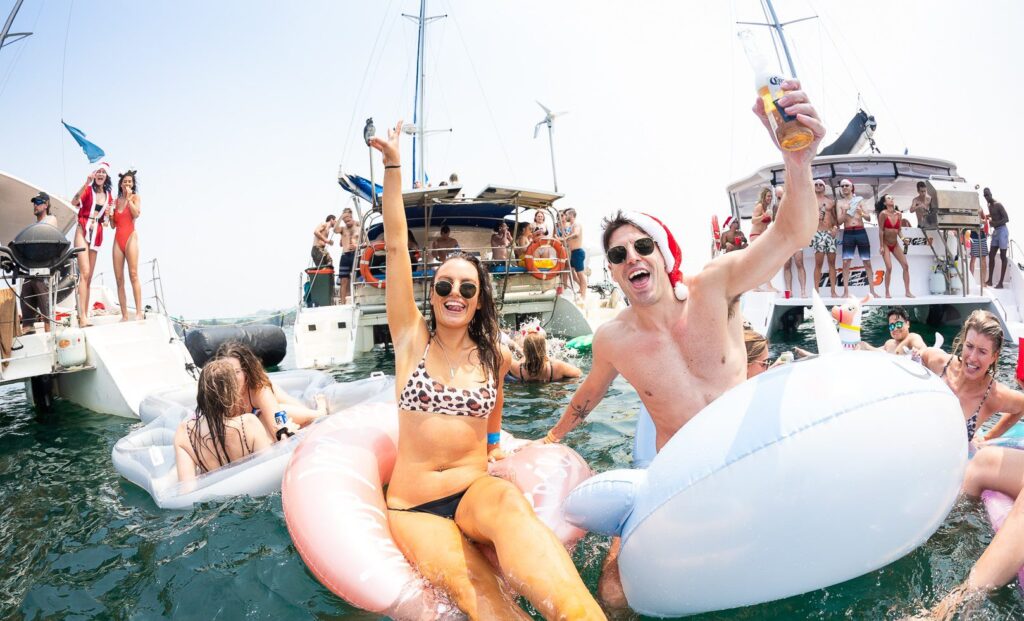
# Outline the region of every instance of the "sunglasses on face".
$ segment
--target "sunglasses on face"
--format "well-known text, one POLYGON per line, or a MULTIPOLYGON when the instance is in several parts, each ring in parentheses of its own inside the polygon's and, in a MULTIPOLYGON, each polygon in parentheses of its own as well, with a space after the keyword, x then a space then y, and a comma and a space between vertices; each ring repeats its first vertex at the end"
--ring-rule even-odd
POLYGON ((765 369, 769 368, 771 366, 772 362, 771 360, 766 359, 764 360, 757 360, 753 361, 753 364, 757 364, 761 366, 765 369))
MULTIPOLYGON (((653 239, 649 237, 643 237, 633 241, 632 245, 636 253, 640 256, 649 256, 654 252, 656 245, 653 239)), ((606 256, 609 263, 617 265, 622 263, 626 260, 627 254, 627 249, 625 245, 620 245, 607 249, 606 256)))
POLYGON ((901 320, 891 323, 889 323, 889 330, 892 331, 899 329, 901 329, 905 326, 905 322, 901 320))
MULTIPOLYGON (((464 281, 459 284, 458 291, 460 296, 467 300, 471 299, 476 296, 479 287, 473 282, 464 281)), ((446 297, 450 295, 454 288, 453 282, 446 280, 435 281, 434 288, 434 292, 441 297, 446 297)))

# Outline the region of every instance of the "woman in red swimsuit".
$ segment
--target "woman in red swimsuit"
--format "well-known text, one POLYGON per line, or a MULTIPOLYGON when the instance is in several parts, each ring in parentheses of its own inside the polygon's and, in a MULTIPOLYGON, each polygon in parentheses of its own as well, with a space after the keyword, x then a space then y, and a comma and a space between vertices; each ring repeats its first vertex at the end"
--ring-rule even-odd
POLYGON ((910 288, 910 278, 908 264, 905 254, 900 242, 902 237, 901 228, 902 215, 895 208, 894 198, 890 195, 885 195, 880 202, 883 210, 878 213, 879 223, 880 250, 885 267, 884 285, 886 298, 891 298, 890 285, 892 274, 892 259, 894 255, 902 268, 905 287, 905 294, 907 298, 913 298, 910 288))
POLYGON ((135 320, 141 320, 145 318, 142 302, 142 294, 138 271, 138 242, 134 223, 141 213, 141 200, 137 192, 136 170, 129 170, 119 175, 119 192, 111 218, 111 225, 115 230, 115 243, 113 251, 113 267, 117 286, 118 298, 123 321, 129 321, 124 278, 124 265, 127 258, 129 276, 132 286, 135 305, 135 320))
POLYGON ((426 579, 443 590, 472 619, 529 619, 510 594, 478 546, 492 546, 513 590, 525 596, 546 619, 604 619, 603 613, 581 579, 568 553, 549 529, 539 520, 523 495, 510 482, 488 475, 488 457, 497 458, 503 401, 503 379, 511 364, 511 353, 500 345, 497 315, 490 277, 477 258, 452 252, 436 269, 428 323, 415 301, 402 196, 399 140, 402 125, 400 121, 385 140, 375 136, 370 144, 383 153, 384 169, 383 219, 387 252, 386 303, 388 324, 394 344, 399 420, 398 451, 386 498, 390 530, 401 551, 426 579))
POLYGON ((88 317, 91 280, 94 272, 97 250, 103 243, 103 222, 109 215, 113 199, 111 191, 112 185, 109 174, 109 165, 105 162, 100 162, 97 168, 88 175, 86 182, 73 197, 72 206, 79 207, 78 220, 74 242, 76 247, 87 249, 77 255, 80 278, 79 285, 79 325, 83 327, 90 325, 88 317))

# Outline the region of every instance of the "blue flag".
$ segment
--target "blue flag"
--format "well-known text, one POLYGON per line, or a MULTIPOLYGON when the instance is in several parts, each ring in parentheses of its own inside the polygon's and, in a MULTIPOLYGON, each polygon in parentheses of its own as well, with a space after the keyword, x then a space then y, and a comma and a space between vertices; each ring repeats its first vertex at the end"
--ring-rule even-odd
POLYGON ((90 163, 96 163, 106 154, 100 147, 86 139, 86 134, 80 130, 62 121, 62 123, 71 134, 75 140, 83 150, 90 163))

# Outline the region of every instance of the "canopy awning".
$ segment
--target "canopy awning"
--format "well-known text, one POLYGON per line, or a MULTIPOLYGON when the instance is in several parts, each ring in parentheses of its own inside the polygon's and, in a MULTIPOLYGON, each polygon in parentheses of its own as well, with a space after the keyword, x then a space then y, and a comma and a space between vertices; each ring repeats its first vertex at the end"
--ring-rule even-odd
MULTIPOLYGON (((41 189, 27 182, 0 171, 0 245, 7 245, 22 230, 35 222, 31 198, 39 194, 41 189)), ((66 234, 73 228, 77 217, 77 210, 64 200, 50 193, 51 214, 57 218, 59 229, 66 234)))

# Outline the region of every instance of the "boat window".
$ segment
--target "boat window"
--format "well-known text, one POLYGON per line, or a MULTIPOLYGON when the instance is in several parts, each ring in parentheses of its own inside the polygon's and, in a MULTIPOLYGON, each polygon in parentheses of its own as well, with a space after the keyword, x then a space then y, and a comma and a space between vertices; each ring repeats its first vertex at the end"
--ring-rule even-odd
POLYGON ((949 168, 916 163, 896 163, 897 171, 902 176, 911 176, 919 178, 927 178, 933 175, 948 176, 955 175, 955 171, 950 171, 949 168))
POLYGON ((895 176, 895 169, 892 162, 840 162, 833 164, 834 171, 837 177, 887 177, 891 178, 895 176))

